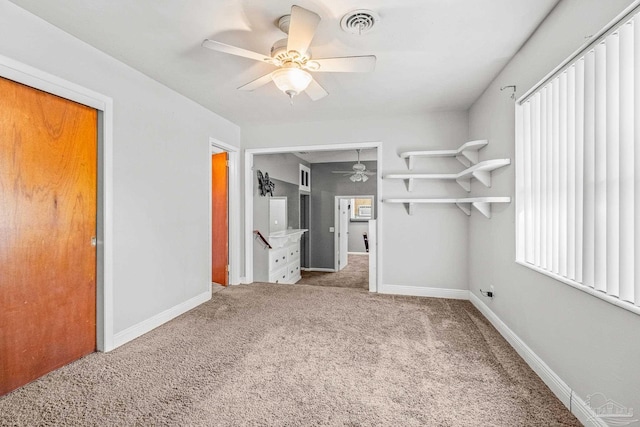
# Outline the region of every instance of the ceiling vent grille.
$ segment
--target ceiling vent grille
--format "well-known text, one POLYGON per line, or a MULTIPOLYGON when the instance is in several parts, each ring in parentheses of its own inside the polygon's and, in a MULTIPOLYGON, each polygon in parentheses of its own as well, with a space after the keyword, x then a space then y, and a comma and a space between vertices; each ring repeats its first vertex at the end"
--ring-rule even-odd
POLYGON ((350 12, 343 16, 341 20, 341 26, 344 31, 350 33, 360 35, 370 32, 373 28, 380 20, 380 16, 371 10, 359 9, 350 12))

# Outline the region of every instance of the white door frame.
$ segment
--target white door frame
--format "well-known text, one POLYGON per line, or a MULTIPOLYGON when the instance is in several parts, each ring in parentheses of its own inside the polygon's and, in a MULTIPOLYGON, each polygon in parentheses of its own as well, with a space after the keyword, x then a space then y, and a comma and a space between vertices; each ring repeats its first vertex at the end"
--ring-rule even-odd
POLYGON ((209 138, 209 145, 208 165, 209 169, 209 270, 211 270, 212 250, 212 191, 211 184, 212 176, 211 155, 222 152, 226 152, 228 156, 228 241, 229 252, 228 254, 229 272, 229 285, 236 285, 241 283, 240 274, 240 232, 241 228, 240 223, 240 188, 239 184, 240 180, 239 161, 240 155, 238 148, 220 141, 214 138, 209 138))
MULTIPOLYGON (((337 195, 335 197, 334 224, 335 230, 339 230, 339 216, 338 212, 339 204, 339 199, 372 198, 374 205, 376 202, 376 197, 373 195, 337 195)), ((335 233, 334 240, 334 270, 339 272, 338 261, 339 257, 338 252, 339 239, 337 233, 335 233)), ((374 215, 377 214, 377 205, 374 209, 374 215)), ((380 189, 378 187, 378 194, 380 193, 380 189)))
POLYGON ((113 102, 112 98, 4 56, 0 55, 0 76, 22 84, 98 110, 98 161, 97 176, 98 180, 97 221, 96 292, 96 338, 98 351, 106 352, 114 349, 113 289, 113 102))
MULTIPOLYGON (((255 177, 253 169, 253 160, 254 155, 289 153, 304 151, 339 151, 361 149, 376 148, 377 171, 376 175, 378 194, 378 198, 376 202, 377 216, 376 222, 378 239, 377 256, 375 262, 377 266, 377 271, 375 288, 370 291, 377 292, 381 289, 382 277, 382 264, 383 254, 382 235, 383 213, 381 208, 382 172, 382 142, 362 142, 358 143, 338 143, 321 145, 299 146, 247 149, 245 151, 244 177, 245 199, 245 278, 244 283, 253 283, 253 184, 255 177)), ((311 189, 313 192, 313 183, 311 189)))

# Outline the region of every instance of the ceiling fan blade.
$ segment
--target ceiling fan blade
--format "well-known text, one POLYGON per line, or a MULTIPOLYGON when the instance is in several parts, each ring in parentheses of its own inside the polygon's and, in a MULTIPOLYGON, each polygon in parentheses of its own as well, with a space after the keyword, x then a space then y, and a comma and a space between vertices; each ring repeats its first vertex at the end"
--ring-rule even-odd
POLYGON ((305 54, 314 36, 317 27, 321 19, 320 16, 313 12, 296 5, 292 5, 291 11, 287 47, 287 51, 296 51, 301 54, 305 54))
POLYGON ((312 79, 309 85, 305 91, 310 98, 314 101, 318 100, 328 95, 328 92, 314 79, 312 79))
POLYGON ((372 55, 367 56, 362 56, 342 57, 318 59, 312 61, 318 63, 319 67, 318 69, 312 71, 323 72, 370 72, 375 69, 376 61, 376 57, 372 55))
POLYGON ((250 82, 238 88, 238 90, 248 91, 252 91, 272 81, 271 73, 269 73, 250 82))
POLYGON ((266 56, 258 53, 241 48, 215 41, 206 39, 202 42, 202 46, 210 49, 216 51, 234 55, 256 60, 257 61, 270 63, 272 60, 272 58, 266 56))

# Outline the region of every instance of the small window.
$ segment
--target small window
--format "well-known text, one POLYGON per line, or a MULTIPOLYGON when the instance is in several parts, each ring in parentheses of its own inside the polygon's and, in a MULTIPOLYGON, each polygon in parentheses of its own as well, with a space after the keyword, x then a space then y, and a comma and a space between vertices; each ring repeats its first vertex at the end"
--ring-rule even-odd
POLYGON ((310 191, 310 168, 301 164, 299 166, 300 173, 299 178, 299 190, 304 191, 310 191))
POLYGON ((368 197, 356 198, 352 198, 350 201, 351 210, 350 211, 350 219, 352 222, 363 221, 368 221, 373 219, 373 197, 366 196, 368 197))

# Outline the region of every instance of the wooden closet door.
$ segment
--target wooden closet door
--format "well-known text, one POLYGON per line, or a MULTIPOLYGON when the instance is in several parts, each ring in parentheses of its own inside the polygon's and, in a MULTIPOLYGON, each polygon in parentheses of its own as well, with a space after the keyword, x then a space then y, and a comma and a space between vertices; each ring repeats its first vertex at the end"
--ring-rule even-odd
POLYGON ((212 200, 212 276, 211 281, 225 286, 228 285, 228 170, 227 163, 228 157, 226 152, 212 155, 212 186, 211 190, 212 200))
POLYGON ((0 79, 0 396, 96 349, 96 249, 91 240, 96 233, 97 111, 90 108, 5 79, 0 79))

